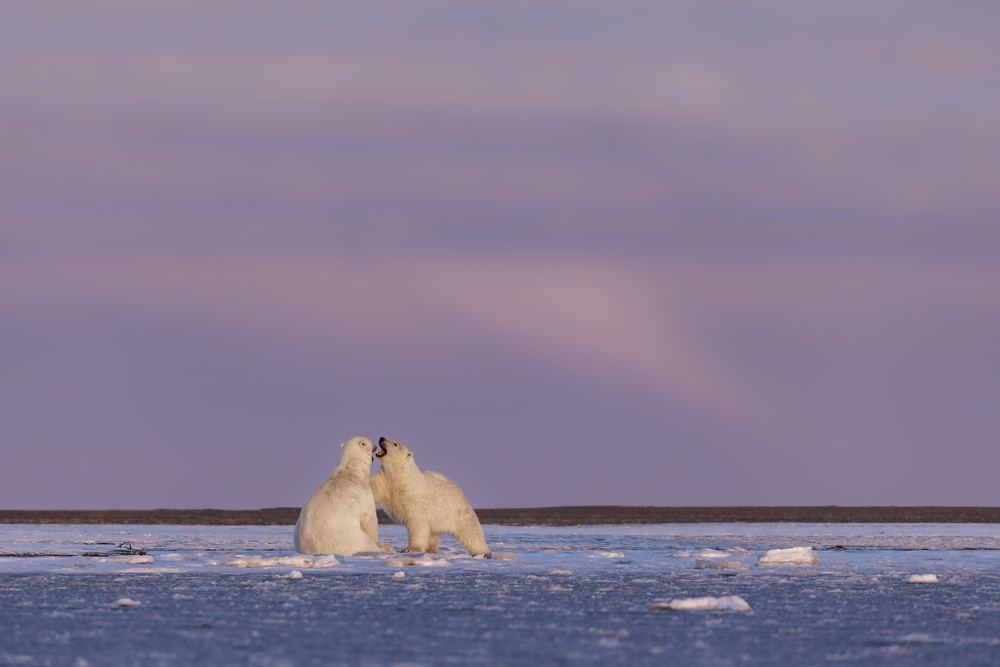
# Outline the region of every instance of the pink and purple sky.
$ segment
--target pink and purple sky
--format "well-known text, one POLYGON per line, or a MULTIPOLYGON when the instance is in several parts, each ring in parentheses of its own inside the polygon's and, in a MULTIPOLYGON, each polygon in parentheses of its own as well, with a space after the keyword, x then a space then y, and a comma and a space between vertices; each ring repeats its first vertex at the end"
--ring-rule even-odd
POLYGON ((0 508, 251 508, 301 505, 335 466, 340 443, 355 434, 407 443, 421 466, 457 480, 476 507, 576 505, 1000 505, 1000 74, 1000 4, 983 2, 492 2, 169 2, 5 2, 0 20, 0 508))

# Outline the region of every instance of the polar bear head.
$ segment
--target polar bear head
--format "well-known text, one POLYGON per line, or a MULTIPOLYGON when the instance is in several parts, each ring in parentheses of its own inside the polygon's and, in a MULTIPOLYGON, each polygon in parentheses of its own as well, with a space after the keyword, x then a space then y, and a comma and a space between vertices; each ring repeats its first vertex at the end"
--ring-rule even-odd
POLYGON ((369 467, 373 461, 373 454, 375 447, 371 440, 365 437, 356 436, 341 444, 342 451, 340 457, 338 467, 369 467))
POLYGON ((387 471, 402 470, 407 467, 415 466, 413 455, 403 444, 381 437, 378 444, 378 450, 374 455, 380 460, 382 467, 387 469, 387 471))

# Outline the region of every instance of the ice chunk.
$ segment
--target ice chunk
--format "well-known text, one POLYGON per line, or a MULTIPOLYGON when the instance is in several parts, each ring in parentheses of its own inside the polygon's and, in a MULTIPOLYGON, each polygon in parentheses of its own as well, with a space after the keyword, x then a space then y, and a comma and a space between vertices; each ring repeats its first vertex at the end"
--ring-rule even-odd
POLYGON ((492 552, 492 560, 515 561, 517 556, 514 552, 492 552))
POLYGON ((589 555, 589 557, 600 558, 624 558, 625 556, 624 552, 616 551, 596 551, 589 555))
POLYGON ((406 574, 402 571, 397 571, 393 576, 393 578, 397 579, 401 579, 405 578, 406 574))
MULTIPOLYGON (((309 568, 314 566, 314 559, 306 556, 279 557, 265 558, 258 555, 254 556, 237 555, 227 560, 226 565, 243 568, 269 567, 279 565, 283 565, 309 568)), ((332 556, 319 556, 315 560, 322 560, 324 564, 320 567, 327 567, 327 559, 333 558, 334 562, 336 559, 332 556)))
POLYGON ((692 610, 750 611, 751 609, 747 602, 740 597, 735 596, 690 598, 674 599, 665 603, 656 603, 649 606, 649 610, 671 610, 675 611, 692 610))
POLYGON ((174 567, 144 567, 142 568, 126 568, 120 571, 123 573, 134 573, 157 574, 168 574, 179 573, 183 571, 182 569, 174 567))
POLYGON ((812 547, 792 547, 794 548, 775 549, 767 551, 757 562, 757 566, 819 566, 819 560, 812 547))
POLYGON ((919 644, 939 644, 944 642, 942 640, 932 635, 925 633, 909 633, 898 638, 898 641, 902 643, 919 644))
POLYGON ((242 568, 256 567, 260 567, 264 566, 264 559, 260 556, 254 556, 250 557, 239 555, 232 558, 227 559, 226 565, 242 568))
POLYGON ((141 606, 141 602, 126 597, 118 599, 115 603, 118 607, 130 607, 141 606))
POLYGON ((696 558, 707 559, 721 559, 726 557, 730 554, 726 551, 723 551, 710 548, 706 548, 692 555, 696 558))
POLYGON ((549 572, 549 575, 556 576, 569 576, 573 574, 573 572, 569 570, 556 569, 549 572))
POLYGON ((313 557, 311 568, 325 568, 338 566, 340 563, 334 555, 321 555, 313 557))
POLYGON ((149 564, 154 562, 153 556, 143 555, 125 556, 115 556, 103 557, 96 559, 101 563, 137 564, 149 564))
POLYGON ((695 560, 695 569, 709 569, 736 570, 740 571, 750 569, 748 564, 735 561, 722 560, 714 558, 699 558, 695 560))
POLYGON ((710 558, 721 559, 733 556, 741 556, 748 555, 750 552, 740 547, 735 547, 727 550, 720 550, 712 548, 708 548, 695 552, 691 550, 682 550, 677 552, 672 556, 675 558, 691 558, 712 559, 710 558))
POLYGON ((301 572, 297 570, 293 570, 285 575, 276 574, 275 577, 276 579, 299 580, 303 578, 303 576, 301 572))
POLYGON ((915 584, 938 583, 940 582, 936 574, 924 574, 920 575, 912 575, 907 578, 907 583, 915 584))
POLYGON ((391 558, 383 562, 383 566, 388 567, 420 566, 425 567, 430 567, 451 566, 447 559, 435 559, 428 554, 424 554, 418 557, 413 557, 391 558))

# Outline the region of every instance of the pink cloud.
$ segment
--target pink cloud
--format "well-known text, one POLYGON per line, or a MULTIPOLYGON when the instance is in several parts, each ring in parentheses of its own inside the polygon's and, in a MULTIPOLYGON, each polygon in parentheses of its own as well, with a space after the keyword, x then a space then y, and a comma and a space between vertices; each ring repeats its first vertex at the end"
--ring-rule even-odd
POLYGON ((800 260, 671 262, 654 264, 610 260, 482 257, 476 259, 402 260, 184 259, 3 262, 4 316, 49 326, 74 312, 110 310, 160 326, 295 350, 321 363, 339 346, 376 349, 387 358, 437 354, 464 341, 516 351, 590 384, 613 377, 661 392, 728 423, 750 429, 782 416, 797 389, 766 373, 752 353, 733 348, 744 334, 806 347, 816 359, 858 355, 866 349, 893 356, 897 338, 911 347, 910 354, 927 354, 950 344, 956 332, 934 321, 942 311, 958 321, 981 319, 1000 327, 1000 299, 992 288, 1000 279, 996 267, 963 259, 883 262, 836 259, 805 263, 800 260))
POLYGON ((661 388, 701 409, 727 412, 735 402, 719 369, 714 369, 685 326, 683 313, 656 327, 647 313, 649 305, 637 298, 643 276, 610 262, 585 260, 518 259, 514 260, 484 258, 428 261, 401 260, 179 259, 125 260, 49 260, 3 263, 6 316, 50 325, 73 312, 112 310, 167 328, 184 328, 229 338, 244 338, 302 350, 320 360, 331 346, 381 347, 389 357, 431 353, 469 338, 483 340, 533 356, 541 364, 560 366, 565 373, 594 381, 607 374, 661 388))

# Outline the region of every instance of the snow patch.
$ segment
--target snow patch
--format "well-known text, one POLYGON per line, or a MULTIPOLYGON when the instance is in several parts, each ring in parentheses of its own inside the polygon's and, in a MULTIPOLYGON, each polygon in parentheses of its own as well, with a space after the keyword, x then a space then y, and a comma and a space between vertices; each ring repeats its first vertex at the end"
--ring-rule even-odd
POLYGON ((625 556, 624 552, 616 551, 596 551, 591 554, 588 554, 588 557, 595 558, 624 558, 625 556))
POLYGON ((301 572, 297 570, 293 570, 286 575, 276 574, 275 579, 295 580, 299 580, 303 578, 303 576, 301 572))
POLYGON ((227 560, 225 564, 229 566, 241 568, 249 568, 283 566, 289 566, 307 568, 320 568, 340 565, 334 555, 325 555, 313 557, 299 556, 265 558, 261 556, 252 556, 238 555, 227 560))
POLYGON ((148 555, 136 555, 132 556, 117 556, 103 557, 98 559, 98 562, 103 563, 109 563, 130 564, 134 565, 141 564, 150 564, 154 562, 153 557, 148 555))
POLYGON ((517 560, 517 555, 512 552, 492 552, 492 560, 513 561, 517 560))
POLYGON ((313 569, 334 567, 341 565, 334 555, 320 555, 314 557, 311 566, 313 569))
POLYGON ((819 560, 812 547, 792 547, 794 548, 775 549, 767 551, 757 562, 757 566, 819 566, 819 560))
POLYGON ((720 559, 735 556, 745 556, 750 554, 750 552, 740 547, 736 547, 726 550, 720 550, 712 548, 703 549, 696 552, 689 550, 684 550, 676 552, 673 557, 678 558, 720 559))
POLYGON ((184 570, 180 568, 174 567, 144 567, 142 568, 126 568, 120 571, 124 573, 168 574, 180 573, 184 570))
POLYGON ((383 562, 383 567, 404 567, 409 566, 432 567, 450 566, 449 560, 442 558, 436 559, 428 554, 424 554, 418 557, 413 557, 391 558, 383 562))
POLYGON ((405 572, 401 571, 397 571, 393 576, 393 578, 398 579, 402 579, 406 577, 405 572))
POLYGON ((748 564, 736 561, 720 560, 716 558, 698 558, 695 562, 695 569, 708 569, 731 570, 741 571, 750 569, 748 564))
POLYGON ((752 611, 747 602, 740 597, 735 596, 687 598, 675 599, 665 603, 656 603, 649 606, 649 610, 670 610, 674 611, 705 610, 712 611, 716 610, 733 611, 752 611))
POLYGON ((114 604, 119 607, 132 607, 141 606, 141 602, 126 597, 118 599, 114 604))
POLYGON ((907 583, 916 584, 935 584, 940 582, 936 574, 922 574, 920 575, 910 575, 907 580, 907 583))

